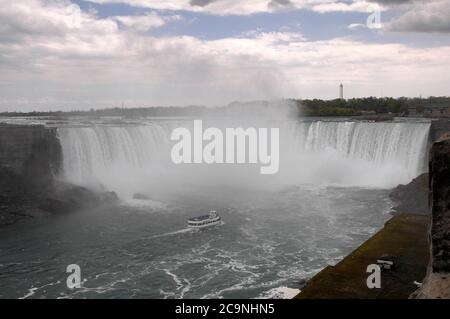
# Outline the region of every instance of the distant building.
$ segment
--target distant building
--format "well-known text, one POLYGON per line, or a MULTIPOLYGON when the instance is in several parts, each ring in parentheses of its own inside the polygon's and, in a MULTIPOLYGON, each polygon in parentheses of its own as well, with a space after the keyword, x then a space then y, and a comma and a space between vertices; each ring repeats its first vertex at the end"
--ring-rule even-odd
POLYGON ((344 90, 342 82, 339 87, 339 95, 340 99, 343 99, 344 97, 344 90))

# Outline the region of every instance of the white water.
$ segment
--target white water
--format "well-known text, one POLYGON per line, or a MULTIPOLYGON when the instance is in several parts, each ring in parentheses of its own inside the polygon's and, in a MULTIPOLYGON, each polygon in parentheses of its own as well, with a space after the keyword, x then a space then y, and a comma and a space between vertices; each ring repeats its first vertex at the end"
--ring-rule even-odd
MULTIPOLYGON (((306 181, 313 184, 365 187, 376 188, 390 188, 400 184, 407 183, 420 174, 426 171, 426 150, 430 123, 396 123, 338 122, 324 122, 318 121, 308 124, 294 125, 289 131, 287 139, 289 145, 285 145, 285 149, 288 150, 287 163, 291 157, 301 164, 302 170, 293 170, 295 180, 306 181)), ((291 163, 285 165, 289 167, 295 166, 291 163)))
POLYGON ((136 193, 154 194, 157 190, 167 192, 181 192, 194 184, 206 187, 228 184, 235 186, 260 187, 271 185, 302 184, 325 186, 329 185, 378 188, 389 188, 409 181, 426 170, 426 149, 429 127, 429 123, 394 123, 338 122, 299 122, 287 121, 273 126, 281 128, 280 170, 277 175, 263 177, 257 174, 258 170, 245 165, 240 167, 219 164, 202 166, 194 165, 173 165, 170 160, 171 141, 169 139, 172 128, 184 124, 159 121, 137 126, 112 126, 100 125, 89 127, 58 128, 63 151, 63 178, 70 182, 91 187, 115 191, 122 197, 130 198, 136 193))

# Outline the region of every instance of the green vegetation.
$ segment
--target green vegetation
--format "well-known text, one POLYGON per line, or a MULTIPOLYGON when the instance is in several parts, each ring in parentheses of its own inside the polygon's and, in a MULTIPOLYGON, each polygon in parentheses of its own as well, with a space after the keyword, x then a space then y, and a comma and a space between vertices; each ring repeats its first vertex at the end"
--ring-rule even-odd
POLYGON ((316 99, 308 100, 289 100, 297 103, 297 108, 301 109, 304 116, 350 116, 368 114, 386 114, 388 113, 402 115, 407 115, 410 109, 415 109, 417 113, 423 113, 424 107, 433 107, 450 106, 450 97, 409 98, 403 97, 397 98, 385 97, 381 98, 371 97, 362 98, 325 100, 316 99))
POLYGON ((412 110, 419 114, 424 112, 425 108, 432 107, 450 107, 450 97, 409 98, 403 97, 397 98, 385 97, 381 98, 371 97, 364 98, 342 99, 327 100, 315 99, 289 99, 284 101, 285 103, 278 103, 271 101, 235 102, 223 107, 213 108, 209 108, 204 106, 166 107, 119 108, 119 107, 103 109, 83 111, 76 110, 70 111, 56 111, 38 112, 36 111, 24 113, 20 112, 8 112, 0 113, 0 116, 7 116, 11 117, 20 116, 50 116, 54 117, 79 116, 88 116, 92 117, 101 116, 115 116, 136 118, 141 117, 189 116, 194 116, 204 114, 216 115, 223 114, 227 114, 227 112, 244 109, 250 112, 261 112, 262 108, 267 108, 274 109, 285 106, 292 106, 298 110, 300 115, 305 116, 351 116, 377 114, 395 114, 401 116, 406 115, 412 110))
POLYGON ((304 299, 366 298, 393 299, 407 299, 417 288, 413 281, 422 282, 426 274, 429 257, 428 230, 430 216, 409 214, 404 213, 394 217, 386 223, 384 228, 369 239, 344 259, 334 266, 328 266, 312 278, 300 294, 295 298, 304 299), (369 289, 366 284, 366 280, 369 275, 366 271, 368 265, 374 264, 379 257, 385 254, 398 257, 399 266, 394 270, 382 273, 380 289, 369 289))

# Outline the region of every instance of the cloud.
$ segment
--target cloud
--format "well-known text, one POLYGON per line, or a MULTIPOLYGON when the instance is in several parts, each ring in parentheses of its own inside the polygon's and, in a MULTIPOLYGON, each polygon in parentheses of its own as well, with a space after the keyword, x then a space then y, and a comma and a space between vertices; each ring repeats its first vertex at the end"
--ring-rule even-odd
POLYGON ((250 1, 234 0, 89 0, 90 2, 97 3, 124 3, 136 7, 148 8, 160 10, 181 10, 197 12, 202 12, 217 15, 247 15, 266 12, 272 12, 289 6, 293 8, 298 9, 305 7, 310 2, 316 0, 254 0, 250 1))
POLYGON ((269 8, 288 8, 293 6, 293 3, 290 1, 292 0, 273 0, 269 2, 268 5, 269 8))
POLYGON ((368 12, 366 13, 377 11, 381 11, 385 9, 376 3, 366 1, 362 0, 356 0, 352 2, 335 1, 331 1, 324 3, 317 4, 312 6, 312 10, 320 13, 337 12, 368 12))
POLYGON ((98 3, 124 3, 131 6, 155 9, 168 10, 183 10, 197 12, 201 12, 216 15, 248 15, 258 13, 262 13, 273 12, 281 10, 290 10, 311 9, 318 12, 348 11, 366 12, 373 11, 372 8, 376 8, 378 4, 364 0, 339 1, 329 0, 254 0, 250 1, 234 0, 139 0, 89 0, 87 1, 98 3))
POLYGON ((352 29, 366 28, 366 24, 363 24, 356 23, 348 25, 348 29, 354 30, 352 29))
POLYGON ((427 32, 450 33, 450 0, 432 0, 425 3, 414 3, 407 12, 387 24, 386 29, 387 31, 406 32, 427 32))
POLYGON ((367 1, 378 3, 384 5, 398 5, 402 4, 411 3, 419 1, 429 1, 427 0, 369 0, 367 1))
POLYGON ((191 0, 190 3, 190 5, 194 6, 198 6, 203 7, 215 1, 216 0, 191 0))
POLYGON ((234 0, 86 0, 90 2, 103 4, 108 3, 121 3, 136 7, 146 8, 160 10, 180 10, 205 13, 209 14, 222 16, 227 15, 249 15, 259 13, 267 13, 285 10, 311 10, 322 13, 335 12, 372 12, 375 10, 379 10, 383 11, 389 8, 416 3, 425 3, 432 0, 254 0, 250 1, 234 0))
POLYGON ((168 22, 173 21, 180 20, 183 18, 179 15, 165 16, 161 16, 153 12, 144 15, 124 16, 117 16, 113 18, 119 22, 128 29, 133 30, 139 32, 145 32, 151 29, 163 26, 168 22))
POLYGON ((73 18, 66 8, 70 3, 66 1, 57 1, 23 0, 10 1, 0 0, 0 110, 11 110, 19 108, 24 110, 58 108, 64 109, 118 106, 124 101, 127 106, 176 105, 198 104, 222 105, 234 100, 264 99, 294 97, 335 98, 338 83, 344 82, 350 95, 356 96, 367 95, 393 95, 448 94, 447 84, 450 80, 450 47, 445 45, 429 48, 420 48, 401 44, 369 43, 344 38, 315 41, 305 39, 301 34, 287 30, 276 32, 255 32, 213 40, 205 40, 190 36, 167 36, 157 37, 137 31, 156 25, 147 21, 148 15, 135 17, 128 21, 118 17, 100 18, 93 12, 81 12, 78 23, 73 24, 73 18), (126 24, 125 28, 119 27, 120 22, 126 24))

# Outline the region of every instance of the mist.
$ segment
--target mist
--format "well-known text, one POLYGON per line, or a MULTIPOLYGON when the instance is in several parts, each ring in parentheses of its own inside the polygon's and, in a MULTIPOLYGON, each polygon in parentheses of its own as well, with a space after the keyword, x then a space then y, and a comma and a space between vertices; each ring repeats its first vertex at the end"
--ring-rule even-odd
POLYGON ((63 147, 64 169, 60 178, 95 189, 114 191, 124 200, 132 200, 135 196, 164 201, 171 198, 197 192, 214 193, 218 196, 226 189, 240 189, 244 191, 276 191, 285 187, 302 185, 310 187, 348 187, 391 188, 401 183, 406 183, 425 170, 423 157, 429 125, 422 123, 375 123, 336 121, 317 121, 313 122, 298 118, 298 110, 292 103, 282 101, 266 104, 262 107, 257 102, 228 108, 222 114, 213 116, 209 114, 199 117, 203 122, 203 130, 211 127, 220 128, 224 133, 226 128, 280 128, 279 172, 272 175, 260 175, 260 164, 174 164, 170 156, 172 147, 177 143, 169 139, 174 128, 182 127, 192 130, 194 119, 149 120, 141 119, 140 124, 106 125, 94 125, 86 127, 59 127, 59 133, 63 147))

